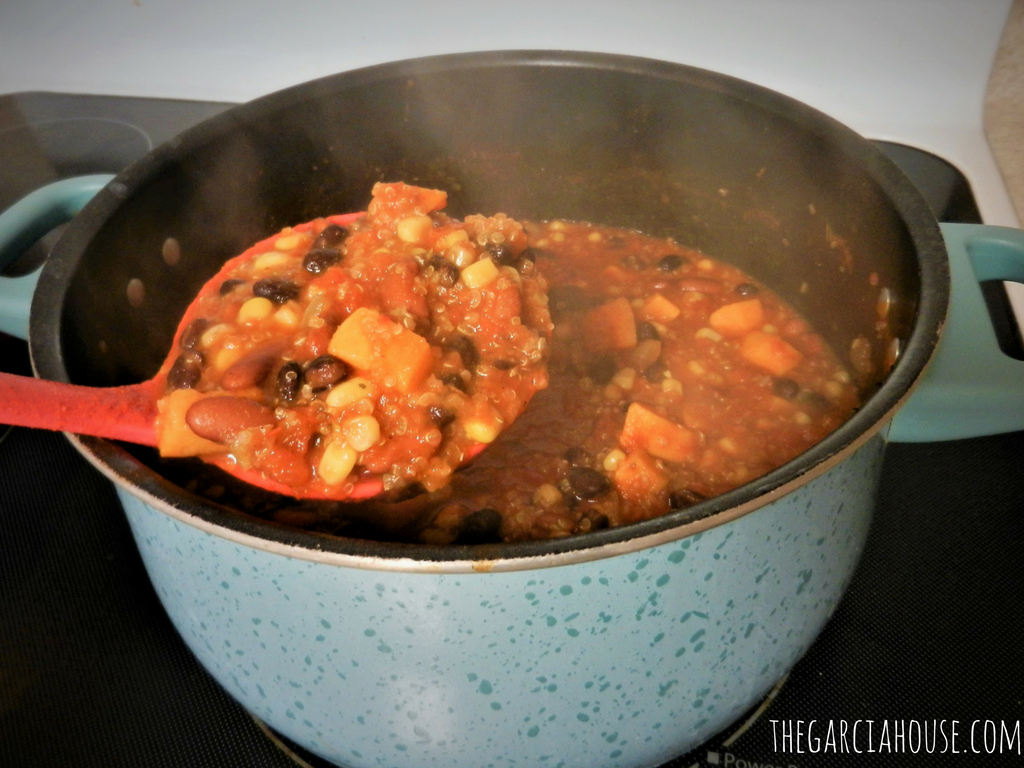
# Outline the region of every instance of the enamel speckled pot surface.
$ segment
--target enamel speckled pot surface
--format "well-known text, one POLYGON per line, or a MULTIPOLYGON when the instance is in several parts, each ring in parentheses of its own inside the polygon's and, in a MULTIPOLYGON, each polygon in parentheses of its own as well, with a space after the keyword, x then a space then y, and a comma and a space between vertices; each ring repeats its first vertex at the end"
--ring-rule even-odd
POLYGON ((495 573, 431 574, 348 568, 262 550, 198 530, 122 492, 121 497, 147 569, 172 620, 191 649, 222 686, 269 726, 327 759, 350 766, 474 767, 509 765, 594 766, 654 766, 702 742, 738 718, 798 661, 834 610, 852 574, 866 538, 881 464, 881 438, 875 438, 835 468, 777 501, 735 521, 683 539, 619 556, 566 566, 495 573))
POLYGON ((448 548, 393 544, 319 535, 267 522, 198 497, 160 476, 154 457, 97 439, 74 438, 83 455, 115 482, 152 581, 176 627, 204 666, 251 712, 305 748, 345 766, 653 766, 687 750, 735 721, 785 674, 820 632, 850 580, 867 534, 880 470, 884 431, 933 356, 947 309, 949 272, 939 227, 915 189, 870 143, 825 116, 778 94, 713 73, 643 59, 562 52, 496 52, 400 62, 325 78, 227 111, 158 149, 119 175, 75 218, 45 267, 33 302, 30 344, 42 377, 105 386, 147 380, 162 362, 181 312, 223 260, 285 225, 363 206, 373 181, 398 179, 449 190, 452 215, 501 210, 518 219, 580 219, 667 236, 735 264, 770 286, 810 320, 837 351, 875 333, 882 288, 901 354, 891 373, 882 363, 891 350, 874 344, 875 373, 862 408, 836 432, 794 461, 727 494, 650 521, 557 541, 448 548), (141 307, 95 300, 134 279, 147 288, 141 307), (181 266, 169 266, 158 256, 168 236, 181 245, 181 266), (850 262, 837 258, 836 235, 849 244, 850 262))

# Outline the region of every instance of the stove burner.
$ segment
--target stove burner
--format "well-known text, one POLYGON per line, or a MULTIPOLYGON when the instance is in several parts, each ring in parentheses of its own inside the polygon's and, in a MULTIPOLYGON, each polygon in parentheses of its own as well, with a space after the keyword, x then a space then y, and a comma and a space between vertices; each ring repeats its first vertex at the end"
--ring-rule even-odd
MULTIPOLYGON (((710 765, 716 765, 721 753, 729 751, 743 735, 759 721, 779 695, 788 679, 788 674, 780 680, 759 703, 749 710, 735 722, 733 726, 695 749, 664 764, 661 768, 703 768, 706 759, 710 765)), ((313 754, 276 731, 254 715, 253 719, 260 730, 273 745, 299 768, 340 768, 337 765, 313 754)))
MULTIPOLYGON (((294 750, 290 757, 198 664, 171 625, 151 586, 112 488, 59 434, 13 429, 0 448, 0 766, 67 765, 96 768, 118 765, 177 768, 183 765, 215 765, 219 768, 318 768, 325 764, 294 750)), ((948 443, 892 445, 886 455, 878 507, 860 567, 825 630, 792 671, 784 685, 727 732, 664 768, 701 768, 732 764, 826 764, 831 768, 870 768, 922 760, 883 754, 843 754, 794 759, 774 752, 771 721, 870 718, 1018 718, 1024 675, 1024 644, 1007 640, 1024 636, 1018 588, 1024 581, 1024 515, 1019 514, 1024 487, 1024 432, 948 443)), ((0 99, 0 209, 58 176, 75 161, 36 154, 30 164, 3 147, 12 128, 62 119, 96 118, 133 125, 157 145, 228 105, 164 100, 20 93, 0 99)), ((922 189, 938 217, 959 222, 978 218, 966 181, 947 162, 910 148, 879 144, 922 189)), ((115 172, 145 145, 133 141, 120 155, 110 146, 75 172, 115 172)), ((29 371, 25 343, 0 336, 0 370, 29 371)))

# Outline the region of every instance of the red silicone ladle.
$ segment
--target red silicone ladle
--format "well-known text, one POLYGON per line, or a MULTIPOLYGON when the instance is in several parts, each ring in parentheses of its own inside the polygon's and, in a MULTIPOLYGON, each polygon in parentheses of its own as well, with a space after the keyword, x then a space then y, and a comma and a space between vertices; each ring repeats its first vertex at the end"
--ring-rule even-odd
MULTIPOLYGON (((156 403, 163 394, 163 385, 155 379, 137 384, 110 388, 90 387, 50 381, 0 372, 0 424, 55 430, 157 447, 156 423, 157 411, 156 403)), ((236 465, 218 462, 218 466, 241 480, 266 490, 292 496, 298 495, 292 488, 266 477, 258 471, 244 469, 236 465)), ((353 500, 365 499, 383 492, 383 483, 380 476, 368 475, 357 480, 353 489, 343 498, 353 500)), ((330 221, 345 226, 360 217, 361 213, 329 217, 330 221)), ((472 459, 483 450, 485 444, 477 444, 466 451, 465 461, 472 459)), ((318 496, 304 491, 303 498, 337 498, 329 495, 318 496)))

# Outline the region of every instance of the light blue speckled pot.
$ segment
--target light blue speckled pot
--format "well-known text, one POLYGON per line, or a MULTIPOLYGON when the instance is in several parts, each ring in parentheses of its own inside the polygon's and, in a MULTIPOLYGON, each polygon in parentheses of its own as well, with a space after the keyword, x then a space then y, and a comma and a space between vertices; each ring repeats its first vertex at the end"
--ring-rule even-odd
POLYGON ((174 624, 200 661, 248 710, 297 743, 338 764, 357 766, 609 766, 655 766, 722 730, 765 694, 808 648, 836 606, 852 574, 867 535, 884 442, 878 436, 828 472, 751 515, 677 540, 644 546, 622 555, 549 567, 518 563, 508 572, 434 573, 286 548, 207 531, 122 489, 120 494, 147 569, 174 624))
MULTIPOLYGON (((231 254, 285 224, 365 205, 367 182, 383 174, 454 189, 453 213, 500 209, 520 218, 581 218, 672 235, 749 270, 795 304, 841 353, 857 338, 874 339, 876 364, 899 346, 896 367, 864 385, 870 395, 849 422, 798 459, 730 493, 650 521, 553 542, 449 547, 386 544, 318 535, 268 523, 198 498, 169 482, 133 454, 103 439, 71 438, 84 455, 115 483, 151 579, 175 626, 203 665, 251 712, 290 739, 338 765, 465 768, 488 766, 653 767, 713 736, 759 700, 800 658, 826 623, 854 572, 870 523, 886 439, 943 439, 1024 428, 1024 366, 1001 355, 976 281, 1024 278, 1024 238, 1016 230, 939 226, 916 190, 870 143, 815 111, 756 86, 692 68, 625 57, 559 52, 498 52, 404 62, 338 75, 227 111, 158 149, 108 183, 72 222, 42 272, 32 301, 30 345, 39 376, 104 385, 147 379, 163 358, 177 319, 196 289, 231 254), (173 235, 182 247, 182 265, 164 263, 160 246, 173 235), (142 306, 128 306, 123 292, 130 279, 147 288, 142 306), (876 339, 879 309, 888 309, 894 344, 876 339), (510 93, 518 109, 498 113, 510 93)), ((94 191, 106 178, 42 189, 0 216, 0 263, 81 204, 82 185, 94 191)), ((0 328, 23 334, 30 280, 0 282, 0 328)))

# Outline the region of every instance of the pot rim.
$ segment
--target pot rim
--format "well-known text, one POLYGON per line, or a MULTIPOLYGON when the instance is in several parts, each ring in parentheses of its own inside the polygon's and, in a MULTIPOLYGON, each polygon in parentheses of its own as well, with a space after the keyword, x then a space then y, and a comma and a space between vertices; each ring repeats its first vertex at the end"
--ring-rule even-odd
POLYGON ((461 573, 532 569, 607 558, 677 540, 731 521, 774 501, 836 465, 881 430, 908 396, 932 357, 942 329, 949 301, 949 264, 937 221, 919 191, 884 154, 856 132, 814 108, 763 86, 700 68, 641 57, 575 51, 513 50, 441 55, 397 61, 339 73, 281 90, 229 109, 189 129, 129 166, 92 200, 73 221, 43 269, 33 303, 30 327, 30 351, 37 376, 68 382, 58 338, 68 279, 93 237, 116 210, 179 152, 201 145, 263 113, 354 85, 432 72, 508 66, 588 68, 651 77, 712 90, 776 114, 829 141, 859 166, 883 190, 903 222, 917 255, 921 291, 912 328, 894 368, 878 389, 846 423, 797 458, 727 493, 659 517, 596 532, 543 541, 470 545, 435 545, 380 542, 312 532, 253 517, 199 497, 171 483, 114 443, 96 438, 68 435, 75 447, 116 485, 181 522, 246 546, 312 561, 379 570, 461 573))

